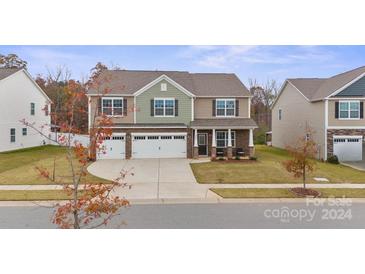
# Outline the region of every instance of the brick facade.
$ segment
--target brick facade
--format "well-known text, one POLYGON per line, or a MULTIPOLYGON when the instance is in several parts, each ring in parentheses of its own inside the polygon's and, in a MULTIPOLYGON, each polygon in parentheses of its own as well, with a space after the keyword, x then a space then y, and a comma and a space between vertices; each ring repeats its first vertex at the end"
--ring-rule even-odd
POLYGON ((333 136, 336 135, 347 136, 354 135, 363 136, 363 141, 365 137, 365 129, 328 129, 327 132, 327 155, 328 157, 333 155, 333 136))

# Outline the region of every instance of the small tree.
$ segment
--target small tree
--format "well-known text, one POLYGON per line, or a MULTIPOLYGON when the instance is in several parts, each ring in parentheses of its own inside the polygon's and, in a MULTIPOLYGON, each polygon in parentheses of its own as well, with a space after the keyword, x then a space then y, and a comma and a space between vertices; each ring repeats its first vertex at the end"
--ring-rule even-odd
MULTIPOLYGON (((127 186, 124 181, 127 171, 121 170, 119 177, 114 179, 111 184, 103 184, 101 183, 91 184, 87 182, 85 177, 87 173, 86 169, 90 159, 90 155, 95 155, 95 149, 102 153, 104 140, 111 137, 112 131, 110 128, 112 124, 111 118, 96 112, 90 122, 90 141, 87 147, 72 137, 80 132, 75 121, 75 114, 86 111, 79 107, 79 102, 86 99, 86 91, 85 86, 76 81, 69 80, 66 85, 64 91, 67 94, 66 101, 63 105, 66 116, 64 120, 58 124, 62 132, 67 134, 60 134, 57 138, 53 139, 44 131, 45 124, 41 126, 22 120, 23 124, 31 128, 52 142, 66 148, 66 156, 71 176, 71 182, 65 182, 64 179, 55 178, 53 172, 41 167, 36 167, 40 175, 49 181, 54 184, 62 185, 65 192, 69 194, 71 199, 61 204, 55 204, 55 213, 53 217, 53 222, 61 228, 95 228, 103 225, 107 225, 111 218, 115 216, 120 208, 128 206, 129 202, 125 199, 115 195, 115 188, 127 186)), ((99 81, 90 81, 89 85, 98 90, 100 98, 108 92, 107 83, 108 79, 104 78, 103 80, 98 77, 99 81)), ((50 113, 57 117, 58 113, 50 113)))
POLYGON ((295 178, 302 178, 303 184, 303 188, 306 189, 306 177, 307 173, 312 172, 314 169, 316 163, 314 159, 316 155, 317 151, 317 145, 313 139, 313 132, 308 126, 305 132, 305 136, 297 139, 296 143, 292 146, 287 146, 286 148, 289 153, 292 157, 292 159, 283 162, 284 166, 289 173, 293 173, 295 178))

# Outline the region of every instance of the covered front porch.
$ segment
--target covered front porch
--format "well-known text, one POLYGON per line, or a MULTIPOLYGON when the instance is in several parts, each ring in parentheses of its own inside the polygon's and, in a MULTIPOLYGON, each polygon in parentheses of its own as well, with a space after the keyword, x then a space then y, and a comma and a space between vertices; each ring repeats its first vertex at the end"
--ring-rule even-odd
POLYGON ((193 139, 193 157, 196 158, 204 157, 219 158, 224 157, 230 159, 237 157, 253 157, 255 152, 254 153, 253 130, 258 127, 253 120, 248 118, 234 118, 232 119, 200 119, 192 122, 191 124, 193 139))

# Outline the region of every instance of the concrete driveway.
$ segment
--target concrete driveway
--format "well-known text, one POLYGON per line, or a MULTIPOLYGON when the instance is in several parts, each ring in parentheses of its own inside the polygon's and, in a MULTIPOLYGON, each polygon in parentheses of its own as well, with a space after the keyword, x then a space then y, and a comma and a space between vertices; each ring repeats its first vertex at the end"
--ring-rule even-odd
POLYGON ((351 167, 358 170, 365 171, 365 161, 353 161, 351 162, 341 162, 341 164, 351 167))
POLYGON ((184 159, 134 159, 130 160, 100 160, 92 164, 88 167, 88 171, 95 176, 110 180, 117 178, 122 170, 127 172, 126 183, 132 187, 118 189, 118 195, 130 199, 165 199, 194 198, 200 198, 217 197, 209 189, 209 185, 201 185, 197 183, 190 167, 190 162, 196 160, 184 159))

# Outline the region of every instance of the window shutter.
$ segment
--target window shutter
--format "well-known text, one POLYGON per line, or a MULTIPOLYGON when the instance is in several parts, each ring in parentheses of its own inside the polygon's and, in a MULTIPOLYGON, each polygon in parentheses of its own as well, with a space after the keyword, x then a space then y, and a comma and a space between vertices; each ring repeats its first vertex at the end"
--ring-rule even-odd
POLYGON ((99 96, 97 104, 98 112, 99 116, 102 112, 102 100, 99 96))
POLYGON ((179 100, 175 99, 175 116, 178 116, 178 101, 179 100))
POLYGON ((360 102, 360 118, 363 119, 363 102, 360 102))
POLYGON ((154 101, 152 98, 150 102, 151 108, 151 114, 150 112, 151 116, 154 116, 154 101))
POLYGON ((339 102, 335 102, 335 118, 338 119, 339 117, 339 102))
POLYGON ((239 101, 240 100, 236 99, 235 105, 236 111, 235 109, 236 114, 235 112, 236 115, 234 116, 239 116, 239 101))
POLYGON ((128 115, 128 111, 127 100, 126 98, 123 98, 123 115, 126 116, 128 115))
POLYGON ((217 100, 213 99, 212 104, 212 116, 215 117, 216 115, 216 101, 217 100))

